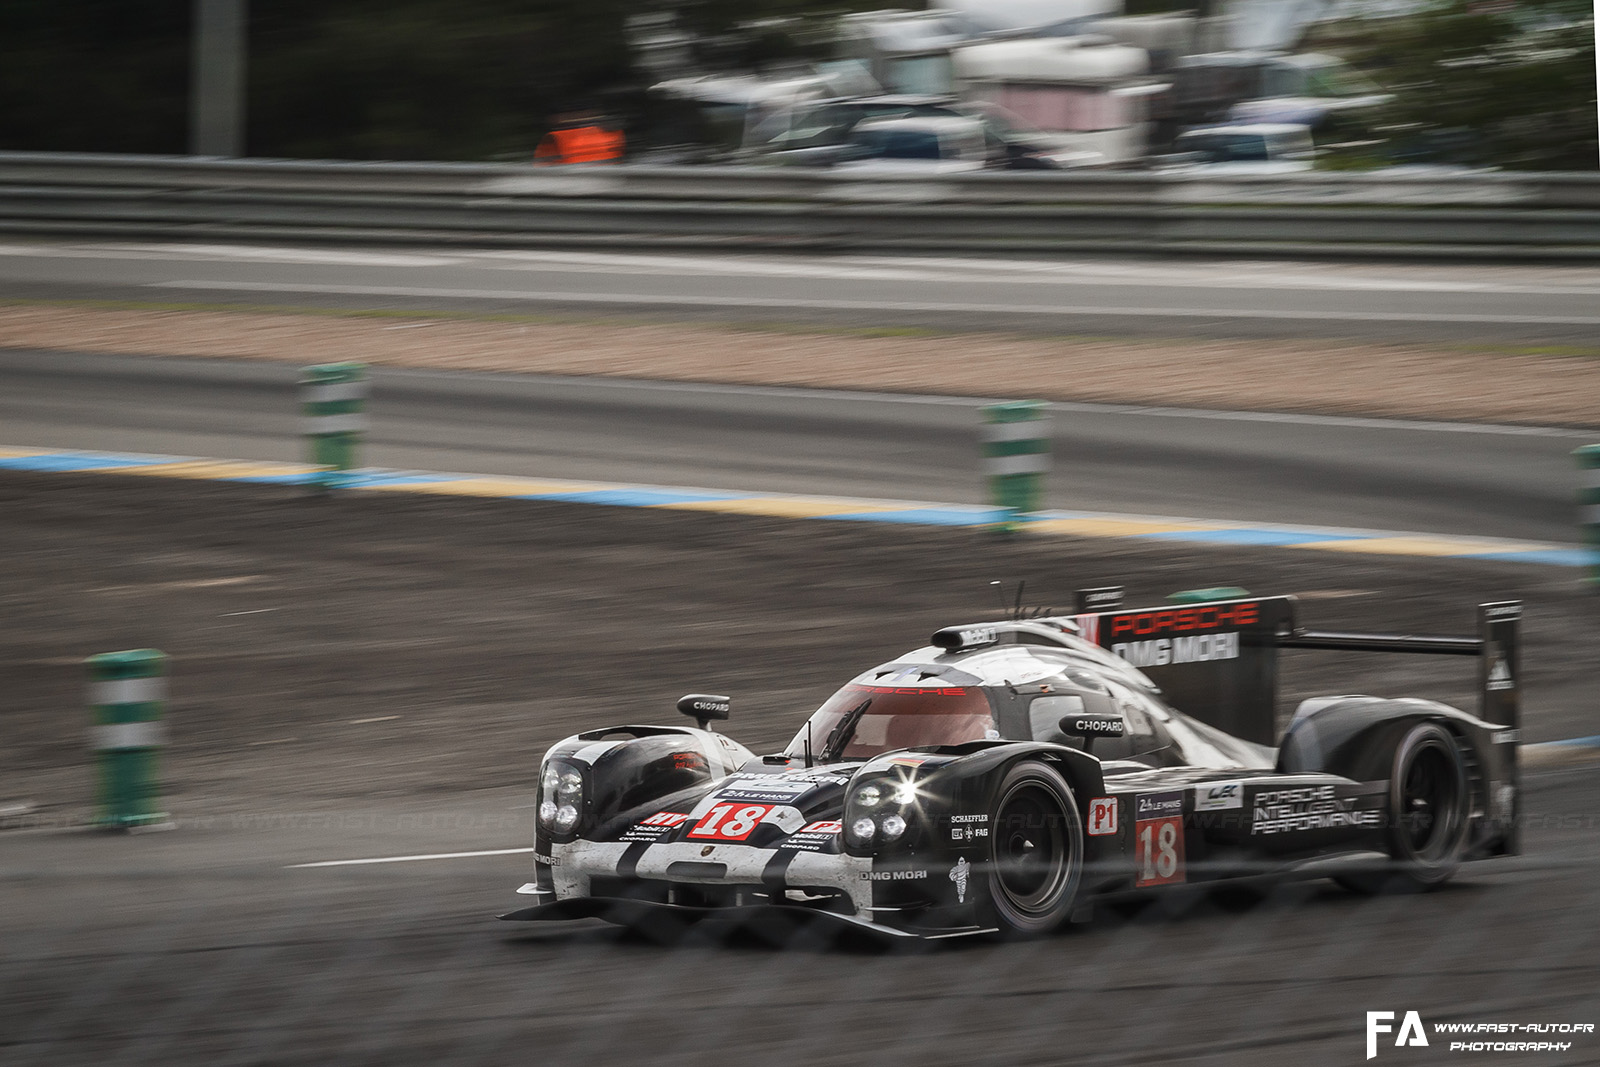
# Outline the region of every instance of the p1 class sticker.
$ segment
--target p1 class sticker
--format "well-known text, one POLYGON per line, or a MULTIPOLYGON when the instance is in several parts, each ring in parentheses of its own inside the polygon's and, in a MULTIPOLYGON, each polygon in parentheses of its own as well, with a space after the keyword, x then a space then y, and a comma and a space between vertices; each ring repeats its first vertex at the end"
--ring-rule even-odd
POLYGON ((1118 826, 1117 803, 1114 797, 1092 798, 1090 805, 1087 833, 1091 836, 1116 835, 1118 826))

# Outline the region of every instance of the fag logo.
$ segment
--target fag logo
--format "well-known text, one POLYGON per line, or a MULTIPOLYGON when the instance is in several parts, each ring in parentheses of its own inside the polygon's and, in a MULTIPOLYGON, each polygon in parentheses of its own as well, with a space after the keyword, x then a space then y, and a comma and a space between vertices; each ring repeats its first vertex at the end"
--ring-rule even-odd
MULTIPOLYGON (((1393 1011, 1367 1011, 1366 1016, 1366 1059, 1371 1060, 1377 1055, 1377 1035, 1393 1032, 1392 1020, 1396 1017, 1393 1011)), ((1395 1047, 1410 1046, 1425 1047, 1429 1044, 1418 1012, 1413 1010, 1405 1013, 1394 1043, 1395 1047)))

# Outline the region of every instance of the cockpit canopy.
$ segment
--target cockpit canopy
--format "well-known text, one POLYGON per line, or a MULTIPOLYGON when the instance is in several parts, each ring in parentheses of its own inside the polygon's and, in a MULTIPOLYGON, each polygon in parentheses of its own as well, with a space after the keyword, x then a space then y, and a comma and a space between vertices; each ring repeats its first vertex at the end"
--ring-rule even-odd
POLYGON ((869 672, 838 691, 814 713, 786 749, 787 756, 801 758, 808 749, 819 762, 869 759, 879 754, 908 748, 950 745, 1000 737, 989 700, 975 678, 954 670, 912 665, 884 677, 884 668, 869 672))
POLYGON ((1138 671, 1120 661, 1105 662, 1076 650, 1028 645, 1003 645, 958 652, 926 647, 864 673, 830 697, 803 725, 783 753, 794 760, 809 752, 816 763, 865 760, 890 752, 1002 739, 1043 741, 1087 751, 1103 760, 1135 760, 1153 765, 1178 764, 1217 768, 1272 765, 1271 751, 1232 738, 1165 706, 1138 671), (1124 725, 1120 735, 1094 737, 1064 733, 1060 724, 1067 717, 1109 718, 1124 725))

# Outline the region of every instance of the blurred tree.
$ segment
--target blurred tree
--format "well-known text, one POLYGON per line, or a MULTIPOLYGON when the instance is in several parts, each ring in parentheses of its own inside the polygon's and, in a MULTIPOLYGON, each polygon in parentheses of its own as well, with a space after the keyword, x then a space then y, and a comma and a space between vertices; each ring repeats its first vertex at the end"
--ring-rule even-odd
POLYGON ((468 159, 532 153, 550 114, 573 98, 598 93, 629 78, 628 57, 620 28, 629 5, 619 0, 593 0, 580 4, 537 0, 255 0, 252 16, 249 145, 251 154, 309 157, 468 159))
MULTIPOLYGON (((820 11, 883 7, 872 0, 515 0, 250 0, 246 152, 255 155, 351 158, 477 159, 529 156, 556 112, 587 103, 626 113, 644 88, 630 64, 623 22, 641 9, 675 12, 680 26, 707 43, 701 55, 713 63, 752 65, 816 55, 820 11)), ((1396 93, 1396 141, 1406 153, 1519 168, 1595 168, 1594 41, 1586 0, 1444 0, 1407 18, 1340 23, 1334 47, 1396 93)), ((183 152, 187 142, 191 0, 3 0, 0 4, 0 148, 126 152, 183 152)))
POLYGON ((1395 95, 1389 118, 1388 156, 1396 162, 1433 161, 1542 170, 1593 170, 1597 168, 1595 38, 1587 0, 1443 0, 1405 17, 1346 21, 1322 26, 1305 42, 1308 48, 1339 53, 1395 95))
MULTIPOLYGON (((476 159, 530 155, 556 112, 585 104, 624 110, 643 88, 632 70, 623 28, 627 16, 650 8, 677 12, 681 25, 709 39, 735 42, 723 60, 783 60, 806 50, 776 28, 730 35, 736 24, 795 16, 822 5, 839 10, 880 6, 872 2, 797 0, 612 0, 250 0, 246 151, 251 155, 351 158, 476 159)), ((0 4, 0 149, 182 153, 187 143, 191 0, 3 0, 0 4)))
POLYGON ((0 148, 121 152, 184 152, 187 144, 190 0, 6 0, 0 4, 0 148))

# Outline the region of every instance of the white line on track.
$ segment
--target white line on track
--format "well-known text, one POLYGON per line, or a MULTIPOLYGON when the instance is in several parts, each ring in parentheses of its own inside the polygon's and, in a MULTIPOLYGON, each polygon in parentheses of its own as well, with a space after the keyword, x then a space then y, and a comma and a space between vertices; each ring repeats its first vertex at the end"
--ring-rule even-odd
POLYGON ((775 277, 951 283, 964 285, 1025 284, 1090 287, 1156 285, 1198 289, 1307 290, 1354 292, 1483 293, 1564 296, 1600 296, 1600 273, 1577 269, 1398 269, 1392 266, 1329 265, 1290 260, 1230 260, 1181 265, 1107 260, 916 257, 619 253, 543 250, 386 251, 174 242, 69 245, 49 244, 0 244, 0 259, 62 258, 146 261, 269 263, 415 268, 457 266, 526 272, 587 273, 716 277, 775 277))
POLYGON ((311 868, 376 864, 496 856, 529 853, 536 851, 531 847, 435 854, 430 854, 324 861, 287 865, 285 869, 311 868))
POLYGON ((1460 313, 1394 313, 1346 311, 1297 311, 1273 309, 1204 309, 944 302, 878 301, 694 295, 606 294, 529 290, 502 290, 235 281, 173 280, 145 284, 151 288, 203 291, 264 292, 482 300, 504 300, 611 305, 882 311, 926 313, 945 312, 1052 316, 1103 316, 1217 320, 1226 318, 1305 321, 1600 326, 1600 316, 1549 316, 1460 313))
POLYGON ((50 258, 143 261, 218 261, 390 267, 425 267, 459 265, 464 261, 459 257, 406 253, 379 253, 331 249, 285 248, 270 246, 223 245, 173 243, 150 245, 129 244, 112 246, 0 245, 0 258, 50 258))

